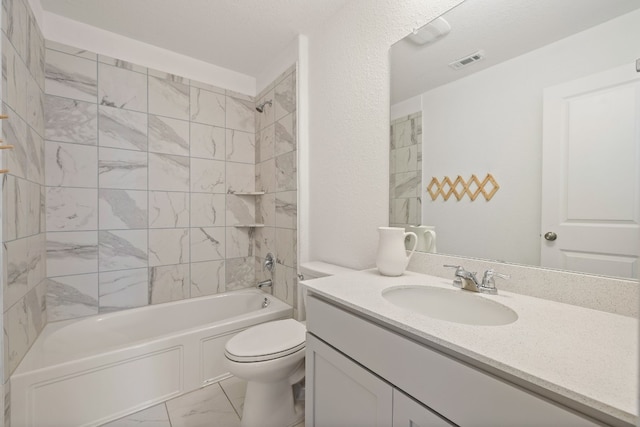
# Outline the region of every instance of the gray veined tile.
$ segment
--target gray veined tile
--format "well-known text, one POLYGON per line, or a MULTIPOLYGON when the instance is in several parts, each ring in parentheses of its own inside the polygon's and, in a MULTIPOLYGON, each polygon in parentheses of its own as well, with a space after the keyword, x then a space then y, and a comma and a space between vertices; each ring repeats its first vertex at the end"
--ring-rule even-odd
POLYGON ((102 63, 98 63, 98 101, 101 105, 144 112, 147 112, 147 77, 146 75, 102 63))
POLYGON ((47 185, 52 186, 87 187, 97 188, 98 151, 96 147, 75 144, 61 143, 50 141, 46 141, 45 146, 45 159, 46 181, 47 185))
POLYGON ((93 231, 81 231, 77 232, 51 232, 47 233, 47 273, 48 277, 62 276, 68 275, 97 272, 98 266, 98 239, 97 232, 93 231))
POLYGON ((151 115, 149 117, 149 151, 153 152, 185 156, 189 156, 189 122, 180 120, 151 115))
POLYGON ((255 132, 255 103, 226 96, 226 128, 249 132, 255 132))
POLYGON ((195 123, 190 123, 190 153, 191 157, 195 157, 208 159, 225 160, 225 128, 195 123))
POLYGON ((28 238, 28 246, 27 250, 28 262, 28 272, 27 283, 30 289, 32 289, 40 284, 46 277, 46 233, 39 233, 28 238))
POLYGON ((49 40, 45 40, 45 46, 48 51, 49 49, 65 53, 87 59, 96 60, 97 54, 91 52, 84 49, 71 46, 57 42, 49 40))
POLYGON ((15 148, 11 150, 4 150, 3 157, 4 166, 11 171, 11 174, 22 178, 27 178, 28 157, 27 146, 27 125, 15 112, 5 108, 5 112, 9 115, 9 119, 3 120, 2 129, 2 136, 4 141, 9 141, 15 148))
POLYGON ((143 152, 105 148, 100 147, 99 151, 98 170, 100 188, 112 188, 142 190, 147 190, 147 153, 143 152))
POLYGON ((255 280, 256 274, 254 257, 242 257, 244 258, 227 259, 225 262, 226 284, 226 291, 229 291, 251 287, 255 286, 255 280))
POLYGON ((147 68, 130 62, 104 55, 98 55, 98 61, 115 67, 137 72, 139 73, 146 74, 147 72, 147 68))
POLYGON ((3 85, 2 89, 3 97, 3 101, 8 105, 22 117, 26 117, 26 99, 25 94, 27 90, 27 72, 26 67, 9 41, 3 34, 2 37, 2 79, 3 85))
POLYGON ((254 237, 255 245, 255 253, 256 257, 265 258, 268 253, 275 253, 275 235, 276 229, 273 227, 269 227, 265 226, 265 227, 255 229, 254 237))
POLYGON ((44 93, 43 92, 35 79, 28 75, 27 80, 27 98, 26 103, 27 113, 26 120, 30 125, 39 135, 43 136, 45 131, 44 93))
POLYGON ((214 160, 191 158, 191 170, 190 187, 192 192, 224 193, 226 189, 225 184, 225 162, 214 160))
POLYGON ((182 228, 180 229, 153 229, 149 230, 149 266, 153 267, 163 265, 185 264, 189 262, 189 252, 190 248, 189 241, 189 228, 182 228))
POLYGON ((25 297, 25 308, 27 313, 28 323, 28 334, 30 343, 33 343, 43 329, 47 322, 46 300, 47 284, 46 280, 43 280, 40 284, 29 292, 25 297))
POLYGON ((28 317, 24 298, 15 304, 4 313, 4 325, 3 323, 5 343, 4 347, 5 355, 5 377, 8 377, 16 368, 30 347, 28 331, 28 317))
POLYGON ((214 260, 225 260, 225 243, 226 239, 225 232, 225 227, 201 227, 199 228, 191 228, 191 235, 190 239, 191 243, 191 262, 207 261, 214 260))
POLYGON ((168 82, 179 83, 185 85, 190 85, 190 80, 185 77, 179 75, 173 74, 155 69, 148 69, 148 75, 168 82))
POLYGON ((190 90, 188 84, 179 83, 151 76, 148 77, 148 93, 149 113, 174 118, 185 120, 189 120, 190 100, 190 90))
POLYGON ((149 189, 161 191, 179 191, 184 192, 189 190, 189 182, 190 166, 189 157, 178 156, 165 154, 153 153, 149 153, 149 189))
POLYGON ((276 159, 272 158, 268 160, 260 163, 256 167, 256 189, 267 193, 271 193, 276 191, 276 168, 275 160, 276 159))
POLYGON ((237 196, 233 194, 226 194, 226 221, 228 225, 243 224, 251 224, 256 222, 255 214, 256 212, 256 198, 248 196, 237 196))
POLYGON ((258 113, 255 115, 256 121, 256 131, 261 130, 273 124, 275 120, 274 107, 274 99, 275 93, 273 89, 270 89, 262 96, 256 101, 256 104, 261 104, 267 101, 271 101, 271 105, 266 104, 262 113, 258 113))
POLYGON ((264 224, 265 226, 269 226, 274 227, 276 223, 276 193, 270 193, 262 196, 257 200, 256 212, 257 222, 264 224))
POLYGON ((97 102, 97 70, 95 61, 51 50, 46 57, 45 80, 45 91, 48 95, 52 95, 95 103, 97 102))
POLYGON ((297 190, 297 169, 296 158, 297 152, 295 151, 278 156, 275 160, 276 176, 276 190, 278 191, 297 190))
POLYGON ((35 183, 44 184, 44 175, 43 177, 44 169, 43 155, 44 149, 44 139, 39 135, 29 126, 27 129, 26 145, 27 163, 27 179, 35 183))
POLYGON ((202 296, 220 293, 225 291, 225 265, 224 260, 209 261, 201 262, 193 262, 192 259, 191 268, 191 286, 190 295, 192 298, 202 296))
POLYGON ((99 225, 101 230, 110 229, 138 229, 147 228, 148 220, 147 197, 147 191, 112 189, 100 189, 98 194, 99 212, 99 225))
POLYGON ((190 226, 196 227, 225 226, 225 194, 192 193, 190 200, 190 226))
POLYGON ((226 93, 225 89, 205 83, 194 80, 191 80, 190 85, 193 87, 224 95, 226 93))
POLYGON ((259 161, 263 162, 268 160, 274 158, 275 150, 275 128, 274 124, 264 128, 256 134, 256 153, 259 161))
POLYGON ((47 218, 46 223, 48 232, 67 231, 97 230, 98 214, 98 210, 97 189, 52 187, 47 188, 47 199, 46 204, 47 218))
POLYGON ((274 106, 275 114, 275 120, 278 120, 286 115, 294 112, 296 108, 295 79, 294 74, 290 74, 279 83, 275 88, 274 106))
POLYGON ((27 7, 23 1, 15 0, 10 1, 3 1, 3 9, 2 13, 3 17, 3 31, 15 47, 18 53, 22 58, 26 57, 28 30, 28 14, 27 7))
POLYGON ((99 267, 101 272, 126 269, 139 268, 148 266, 148 234, 147 230, 113 230, 111 231, 101 231, 98 233, 99 239, 99 267))
POLYGON ((247 381, 236 377, 231 377, 224 380, 219 383, 225 393, 229 399, 237 413, 241 415, 243 411, 244 400, 246 392, 247 381))
POLYGON ((274 126, 275 128, 275 154, 276 156, 296 150, 296 138, 294 124, 295 114, 289 114, 276 122, 274 126))
POLYGON ((145 306, 149 304, 148 268, 140 268, 138 269, 133 269, 99 273, 99 312, 108 312, 137 307, 145 306))
POLYGON ((185 227, 189 226, 189 193, 182 192, 149 191, 149 228, 172 228, 185 227))
POLYGON ((253 256, 253 229, 247 228, 226 227, 226 238, 225 243, 226 257, 227 259, 253 256))
POLYGON ((167 411, 164 403, 160 404, 144 410, 128 416, 101 426, 102 427, 171 427, 167 411))
POLYGON ((49 321, 56 321, 98 314, 98 274, 94 273, 92 274, 86 274, 48 279, 46 302, 49 321))
POLYGON ((255 166, 252 164, 237 163, 229 162, 226 165, 226 193, 249 192, 255 191, 256 186, 255 173, 255 166))
POLYGON ((45 98, 45 138, 49 140, 53 140, 61 142, 70 142, 82 144, 93 145, 97 145, 97 104, 48 95, 45 98))
POLYGON ((251 133, 227 129, 226 134, 226 158, 228 161, 253 164, 255 163, 256 147, 255 138, 255 134, 251 133))
POLYGON ((190 115, 191 121, 206 124, 223 127, 225 126, 225 95, 207 91, 196 87, 190 87, 190 115))
POLYGON ((237 427, 240 425, 240 420, 233 407, 218 384, 214 384, 195 391, 171 400, 167 402, 167 407, 170 417, 172 427, 204 426, 214 426, 237 427))
POLYGON ((295 229, 297 226, 297 191, 288 191, 286 192, 280 192, 276 193, 275 207, 276 219, 276 227, 281 228, 295 229))
POLYGON ((284 229, 278 229, 276 235, 276 259, 277 263, 293 268, 296 268, 297 259, 296 256, 297 241, 296 230, 284 229))
POLYGON ((151 304, 156 304, 189 298, 190 294, 190 283, 189 264, 151 267, 149 280, 150 284, 150 300, 151 304))
POLYGON ((295 300, 294 296, 297 283, 296 269, 286 266, 280 265, 275 269, 274 278, 274 284, 273 295, 277 298, 292 306, 294 305, 295 300))
POLYGON ((4 243, 4 247, 6 259, 6 272, 4 290, 3 294, 5 307, 9 307, 15 303, 27 293, 28 289, 28 278, 30 267, 28 252, 28 238, 23 238, 4 243))
POLYGON ((147 118, 147 114, 123 109, 104 106, 99 106, 99 146, 126 149, 145 151, 147 150, 147 131, 148 127, 147 118))

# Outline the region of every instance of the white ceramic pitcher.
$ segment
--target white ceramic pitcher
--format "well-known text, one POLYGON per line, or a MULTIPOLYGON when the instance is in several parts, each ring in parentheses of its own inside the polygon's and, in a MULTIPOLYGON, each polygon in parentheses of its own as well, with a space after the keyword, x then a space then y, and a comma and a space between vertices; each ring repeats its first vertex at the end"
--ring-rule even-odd
POLYGON ((417 225, 419 226, 408 226, 406 231, 414 232, 418 237, 418 242, 416 250, 421 252, 436 253, 436 235, 435 226, 417 225))
POLYGON ((382 275, 389 276, 398 276, 402 275, 406 268, 410 259, 414 252, 418 241, 416 234, 412 232, 405 232, 404 228, 392 227, 379 227, 379 240, 376 261, 377 268, 382 275), (413 247, 409 255, 406 254, 405 243, 406 236, 413 236, 413 247))

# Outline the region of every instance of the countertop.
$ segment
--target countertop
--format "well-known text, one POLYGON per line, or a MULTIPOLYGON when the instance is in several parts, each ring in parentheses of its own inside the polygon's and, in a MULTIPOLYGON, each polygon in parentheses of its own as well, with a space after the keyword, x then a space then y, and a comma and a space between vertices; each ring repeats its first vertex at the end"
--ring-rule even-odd
POLYGON ((518 380, 549 391, 582 407, 587 407, 635 426, 638 412, 638 321, 634 318, 513 293, 500 291, 497 295, 474 294, 481 298, 488 298, 511 308, 519 315, 514 323, 498 326, 480 326, 460 324, 432 318, 397 307, 382 297, 382 290, 393 286, 422 285, 453 289, 452 278, 443 278, 410 272, 398 277, 381 276, 375 269, 300 282, 309 291, 356 312, 382 325, 387 325, 409 337, 443 348, 450 352, 492 368, 518 380))

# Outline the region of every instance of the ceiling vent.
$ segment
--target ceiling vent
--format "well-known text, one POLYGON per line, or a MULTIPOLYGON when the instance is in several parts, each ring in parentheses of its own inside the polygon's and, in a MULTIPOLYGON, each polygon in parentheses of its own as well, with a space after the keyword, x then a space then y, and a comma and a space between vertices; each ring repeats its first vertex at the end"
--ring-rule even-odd
POLYGON ((452 68, 456 70, 461 69, 477 62, 484 59, 485 55, 483 50, 481 50, 467 56, 454 61, 448 64, 452 68))

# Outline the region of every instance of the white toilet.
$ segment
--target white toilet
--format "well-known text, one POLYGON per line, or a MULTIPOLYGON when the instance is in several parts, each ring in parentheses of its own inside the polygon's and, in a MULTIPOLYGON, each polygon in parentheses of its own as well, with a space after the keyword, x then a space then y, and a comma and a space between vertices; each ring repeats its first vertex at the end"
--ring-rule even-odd
MULTIPOLYGON (((239 333, 228 341, 225 348, 225 360, 227 368, 234 376, 248 380, 241 423, 241 427, 288 427, 300 422, 304 419, 303 407, 295 405, 293 386, 304 378, 305 339, 306 329, 305 325, 293 319, 287 319, 269 322, 251 327, 239 333)), ((300 265, 300 270, 306 280, 354 270, 320 262, 313 262, 300 265)), ((299 316, 304 316, 303 299, 299 298, 299 316)))

